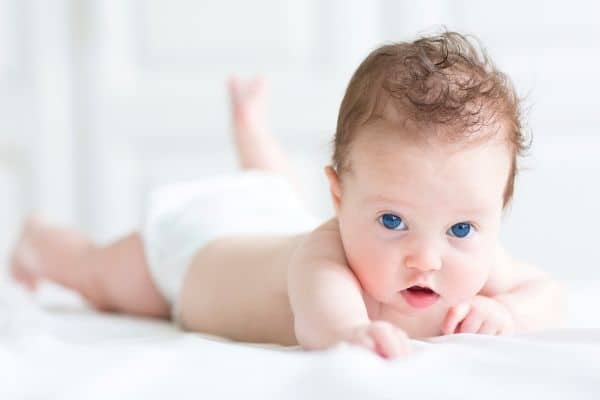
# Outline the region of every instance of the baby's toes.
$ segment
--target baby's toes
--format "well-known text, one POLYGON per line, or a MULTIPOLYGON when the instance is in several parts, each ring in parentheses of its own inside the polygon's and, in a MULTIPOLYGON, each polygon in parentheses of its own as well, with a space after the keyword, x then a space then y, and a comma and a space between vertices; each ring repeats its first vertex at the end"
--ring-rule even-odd
POLYGON ((40 226, 39 220, 35 218, 29 218, 25 225, 23 231, 12 252, 10 259, 10 273, 15 280, 31 290, 35 290, 39 279, 40 269, 40 259, 36 253, 34 242, 40 226))
POLYGON ((37 288, 38 283, 38 279, 36 275, 29 270, 17 257, 13 256, 11 260, 10 271, 13 278, 18 282, 27 288, 28 290, 33 291, 37 288))
POLYGON ((267 84, 265 79, 261 76, 257 76, 248 84, 248 92, 249 96, 252 100, 257 101, 255 100, 261 101, 265 98, 267 90, 267 84))
POLYGON ((239 102, 240 99, 241 101, 241 81, 239 77, 234 75, 230 77, 229 77, 227 81, 227 85, 229 93, 230 98, 234 103, 239 102))

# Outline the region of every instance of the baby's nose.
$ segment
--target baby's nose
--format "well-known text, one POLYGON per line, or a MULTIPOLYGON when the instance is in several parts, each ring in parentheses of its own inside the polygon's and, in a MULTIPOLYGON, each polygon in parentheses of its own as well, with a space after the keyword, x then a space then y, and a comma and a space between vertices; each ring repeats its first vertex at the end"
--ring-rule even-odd
POLYGON ((405 263, 406 267, 420 270, 425 271, 440 270, 442 266, 442 262, 441 257, 438 251, 431 247, 420 247, 406 256, 405 263))

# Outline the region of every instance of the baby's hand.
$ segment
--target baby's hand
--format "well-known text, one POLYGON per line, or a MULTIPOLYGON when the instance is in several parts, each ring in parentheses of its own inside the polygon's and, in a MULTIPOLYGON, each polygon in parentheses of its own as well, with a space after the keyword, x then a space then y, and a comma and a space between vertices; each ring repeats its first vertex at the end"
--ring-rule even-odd
POLYGON ((450 309, 442 326, 442 331, 444 334, 459 333, 475 333, 493 335, 501 335, 512 334, 514 331, 514 319, 507 307, 492 298, 478 295, 469 301, 456 306, 450 309))
POLYGON ((351 337, 348 341, 353 344, 364 347, 375 352, 385 358, 394 358, 406 355, 409 351, 409 339, 407 334, 401 329, 386 321, 373 321, 368 324, 357 328, 353 331, 351 337))

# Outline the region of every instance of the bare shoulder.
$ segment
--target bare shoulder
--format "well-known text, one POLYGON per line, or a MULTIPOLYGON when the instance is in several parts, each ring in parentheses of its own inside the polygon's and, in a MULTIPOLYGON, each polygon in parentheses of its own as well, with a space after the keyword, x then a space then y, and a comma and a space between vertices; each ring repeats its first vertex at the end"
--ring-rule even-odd
POLYGON ((492 265, 488 279, 480 293, 484 295, 492 297, 512 290, 522 284, 545 276, 546 274, 536 266, 513 259, 503 247, 499 245, 497 250, 495 262, 492 265))
POLYGON ((333 217, 306 235, 296 248, 288 263, 288 283, 289 287, 298 289, 300 286, 304 291, 308 287, 320 286, 324 284, 336 286, 340 284, 349 285, 358 290, 360 286, 348 264, 343 247, 337 219, 333 217))
POLYGON ((313 260, 318 259, 322 261, 329 261, 338 264, 342 264, 346 265, 346 258, 341 239, 338 222, 337 218, 332 218, 319 226, 306 236, 302 244, 298 247, 296 255, 304 259, 308 258, 313 260))

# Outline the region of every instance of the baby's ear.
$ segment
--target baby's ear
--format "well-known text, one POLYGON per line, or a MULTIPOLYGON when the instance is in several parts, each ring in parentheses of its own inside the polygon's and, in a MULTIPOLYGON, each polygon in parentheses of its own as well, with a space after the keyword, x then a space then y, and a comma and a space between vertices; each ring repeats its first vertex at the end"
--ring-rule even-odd
POLYGON ((338 214, 341 202, 341 187, 339 177, 335 170, 332 166, 327 166, 323 169, 326 175, 329 182, 330 193, 332 198, 333 204, 336 214, 338 214))

